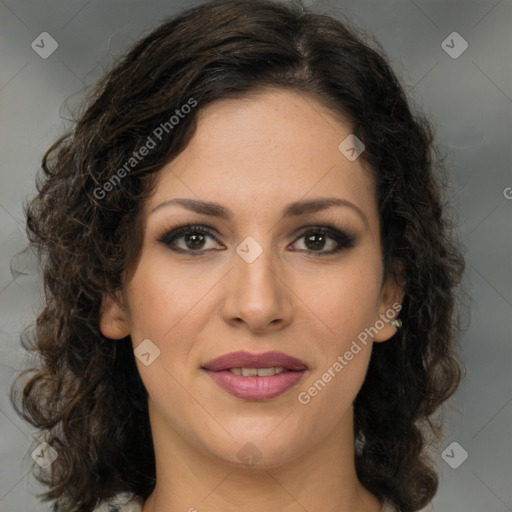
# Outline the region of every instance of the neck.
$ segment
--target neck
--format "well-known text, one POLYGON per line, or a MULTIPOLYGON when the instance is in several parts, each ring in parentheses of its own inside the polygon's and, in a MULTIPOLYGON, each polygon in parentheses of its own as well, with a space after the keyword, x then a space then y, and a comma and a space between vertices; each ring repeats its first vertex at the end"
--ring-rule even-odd
POLYGON ((287 512, 303 512, 307 510, 322 510, 326 512, 379 512, 382 504, 361 485, 356 475, 354 460, 353 416, 350 408, 350 413, 338 423, 326 438, 312 449, 291 460, 278 460, 263 467, 238 464, 221 459, 206 449, 199 449, 199 443, 192 443, 170 427, 156 411, 150 411, 151 425, 156 455, 156 487, 144 504, 143 512, 181 512, 185 511, 236 512, 243 508, 244 512, 259 512, 263 509, 287 512))

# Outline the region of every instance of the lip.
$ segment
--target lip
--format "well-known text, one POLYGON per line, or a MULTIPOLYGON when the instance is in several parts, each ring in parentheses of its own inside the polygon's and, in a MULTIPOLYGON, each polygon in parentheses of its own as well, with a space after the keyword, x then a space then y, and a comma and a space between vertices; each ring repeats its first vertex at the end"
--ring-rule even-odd
POLYGON ((242 351, 226 354, 205 364, 203 368, 213 381, 221 388, 235 397, 247 400, 264 400, 277 397, 296 385, 304 376, 308 368, 303 361, 283 353, 274 351, 257 354, 242 351), (276 367, 279 366, 285 368, 284 372, 273 376, 261 377, 247 377, 235 375, 228 370, 232 368, 257 368, 276 367))
POLYGON ((216 372, 233 368, 254 368, 283 367, 288 370, 298 371, 307 370, 307 365, 301 360, 281 352, 273 351, 257 354, 244 351, 239 351, 226 354, 210 361, 204 365, 204 368, 210 371, 216 372))
POLYGON ((288 371, 273 376, 263 377, 248 377, 238 376, 227 370, 216 372, 206 370, 206 372, 215 383, 225 391, 238 398, 249 400, 267 400, 279 396, 297 384, 304 376, 306 371, 288 371))

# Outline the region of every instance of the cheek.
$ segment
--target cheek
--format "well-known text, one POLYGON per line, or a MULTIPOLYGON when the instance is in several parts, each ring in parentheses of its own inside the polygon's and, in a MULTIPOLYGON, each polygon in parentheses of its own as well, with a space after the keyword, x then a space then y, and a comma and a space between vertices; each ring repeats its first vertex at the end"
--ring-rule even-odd
POLYGON ((315 324, 331 342, 326 345, 340 350, 363 330, 367 327, 371 326, 376 319, 381 284, 380 279, 381 268, 379 262, 371 261, 369 257, 366 262, 353 258, 354 262, 341 267, 333 268, 321 276, 313 277, 304 281, 299 296, 303 297, 305 307, 310 310, 309 316, 313 317, 315 324))
MULTIPOLYGON (((191 266, 178 269, 171 265, 164 251, 148 252, 141 258, 140 263, 126 289, 127 300, 130 305, 130 329, 134 350, 144 340, 149 339, 157 348, 158 358, 149 367, 137 361, 139 372, 149 392, 157 392, 160 387, 173 385, 169 374, 178 379, 185 378, 195 345, 211 315, 208 293, 214 286, 219 277, 199 272, 191 266)), ((198 364, 194 359, 190 364, 198 364)))
POLYGON ((153 337, 163 343, 172 336, 173 332, 180 328, 182 322, 192 311, 210 286, 207 277, 181 269, 178 271, 169 264, 169 260, 158 251, 157 254, 141 258, 141 262, 132 279, 126 288, 127 299, 130 305, 130 325, 133 337, 153 337))
POLYGON ((371 339, 364 331, 376 322, 381 282, 381 264, 377 254, 365 256, 359 255, 340 269, 333 270, 333 274, 317 281, 317 285, 310 284, 308 296, 314 305, 311 309, 319 312, 318 316, 322 319, 324 336, 318 339, 317 348, 321 354, 318 360, 318 366, 314 368, 310 378, 301 389, 302 393, 300 403, 321 415, 328 424, 338 421, 351 405, 362 385, 366 375, 372 347, 371 339))
POLYGON ((343 347, 339 346, 339 350, 335 350, 326 358, 324 364, 315 369, 309 380, 298 390, 297 395, 298 406, 303 418, 303 429, 308 430, 314 430, 316 434, 320 436, 329 431, 333 426, 338 424, 348 413, 365 379, 371 352, 371 344, 365 345, 359 344, 359 347, 352 347, 350 342, 343 347))

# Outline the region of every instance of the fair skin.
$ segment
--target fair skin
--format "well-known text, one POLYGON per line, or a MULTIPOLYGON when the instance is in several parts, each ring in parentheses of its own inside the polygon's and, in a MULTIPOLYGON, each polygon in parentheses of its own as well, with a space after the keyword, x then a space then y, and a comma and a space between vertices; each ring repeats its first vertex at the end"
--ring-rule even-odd
POLYGON ((275 510, 294 512, 320 510, 330 512, 378 512, 382 505, 357 479, 354 462, 353 402, 365 378, 373 342, 385 342, 397 331, 388 322, 307 405, 298 401, 298 394, 308 390, 366 328, 372 326, 403 297, 395 283, 381 280, 383 271, 375 187, 360 158, 350 162, 337 147, 351 133, 349 125, 309 97, 285 90, 268 90, 259 95, 242 99, 217 101, 201 110, 196 133, 187 148, 159 172, 156 190, 143 209, 144 237, 141 255, 117 302, 106 295, 99 324, 104 335, 117 340, 130 334, 134 348, 149 338, 161 353, 148 367, 136 359, 139 371, 149 396, 148 405, 156 459, 157 484, 144 506, 143 512, 221 512, 275 510), (239 349, 255 353, 277 350, 305 361, 308 368, 299 384, 275 398, 253 401, 235 397, 218 386, 201 368, 207 361, 239 349), (338 244, 328 235, 321 244, 310 243, 306 227, 331 225, 355 237, 354 245, 324 256, 338 244), (208 226, 217 239, 205 234, 202 246, 186 235, 174 241, 171 246, 188 252, 177 253, 159 240, 163 234, 185 223, 208 226), (157 206, 176 197, 219 203, 233 213, 229 220, 190 211, 176 204, 157 206), (293 217, 282 216, 285 206, 292 202, 325 198, 338 198, 351 203, 293 217), (250 264, 235 251, 248 235, 255 239, 264 252, 250 264), (255 463, 244 464, 237 453, 248 443, 259 452, 255 463))

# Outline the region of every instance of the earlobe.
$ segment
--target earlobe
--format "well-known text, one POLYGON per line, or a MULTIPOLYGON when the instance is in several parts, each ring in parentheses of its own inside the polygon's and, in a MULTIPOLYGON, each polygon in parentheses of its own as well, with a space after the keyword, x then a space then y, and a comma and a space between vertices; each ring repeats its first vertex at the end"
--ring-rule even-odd
POLYGON ((130 332, 126 310, 123 305, 123 300, 121 294, 116 294, 117 300, 110 294, 104 294, 101 308, 99 325, 101 333, 106 337, 112 339, 121 339, 129 335, 130 332))
POLYGON ((374 342, 383 342, 388 340, 397 332, 400 327, 401 321, 395 321, 399 320, 400 310, 401 312, 404 293, 402 287, 392 279, 386 285, 381 295, 381 304, 379 314, 379 321, 378 319, 375 325, 379 327, 378 332, 374 337, 374 342))
POLYGON ((385 319, 381 321, 385 324, 378 332, 374 337, 374 342, 383 342, 389 340, 392 336, 396 334, 398 327, 393 326, 391 322, 394 319, 389 320, 385 319))

